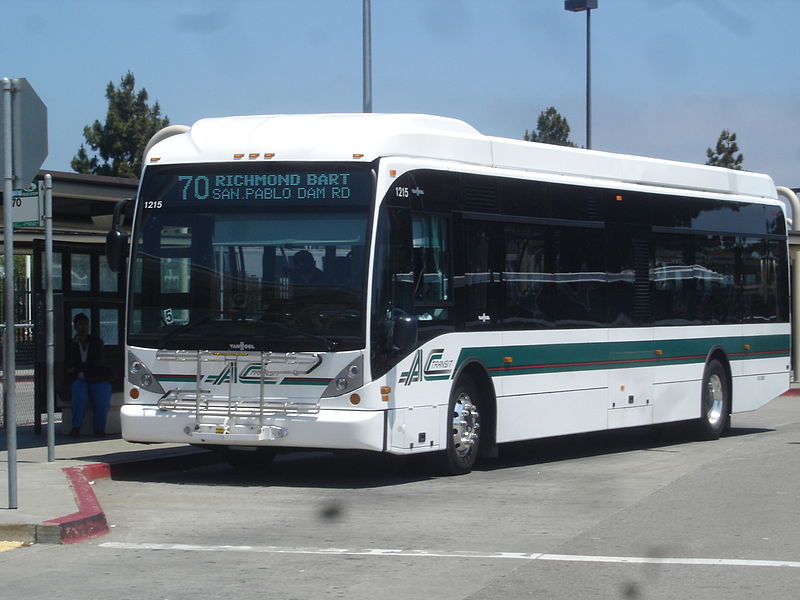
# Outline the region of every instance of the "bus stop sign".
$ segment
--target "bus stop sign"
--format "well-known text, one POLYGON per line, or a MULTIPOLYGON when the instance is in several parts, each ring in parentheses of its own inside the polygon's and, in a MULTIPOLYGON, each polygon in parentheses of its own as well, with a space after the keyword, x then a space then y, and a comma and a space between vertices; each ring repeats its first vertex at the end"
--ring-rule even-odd
MULTIPOLYGON (((12 107, 11 128, 12 138, 13 172, 16 178, 14 182, 14 188, 21 189, 29 185, 34 179, 48 153, 47 132, 47 109, 45 105, 25 78, 15 78, 11 80, 12 90, 12 107)), ((4 146, 0 143, 0 171, 4 162, 4 146)), ((3 125, 4 112, 0 111, 0 132, 3 125)))

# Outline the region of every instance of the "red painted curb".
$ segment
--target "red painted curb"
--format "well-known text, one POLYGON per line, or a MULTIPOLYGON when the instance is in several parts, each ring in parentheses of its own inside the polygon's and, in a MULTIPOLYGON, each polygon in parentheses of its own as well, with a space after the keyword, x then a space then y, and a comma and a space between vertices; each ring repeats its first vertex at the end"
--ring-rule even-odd
POLYGON ((109 529, 105 515, 89 482, 101 478, 107 478, 111 476, 110 466, 106 463, 96 463, 77 467, 67 467, 62 469, 72 488, 78 509, 75 513, 43 522, 45 526, 58 526, 60 533, 61 542, 66 544, 74 543, 107 534, 109 529))

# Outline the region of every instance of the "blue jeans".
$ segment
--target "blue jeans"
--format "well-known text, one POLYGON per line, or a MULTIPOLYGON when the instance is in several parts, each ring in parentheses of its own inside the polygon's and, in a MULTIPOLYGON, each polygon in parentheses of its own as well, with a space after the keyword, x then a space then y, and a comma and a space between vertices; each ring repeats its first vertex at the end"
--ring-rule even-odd
POLYGON ((72 428, 81 428, 90 397, 93 405, 93 430, 98 431, 105 431, 107 417, 110 405, 112 389, 109 382, 90 383, 81 379, 74 379, 71 390, 72 414, 72 428))

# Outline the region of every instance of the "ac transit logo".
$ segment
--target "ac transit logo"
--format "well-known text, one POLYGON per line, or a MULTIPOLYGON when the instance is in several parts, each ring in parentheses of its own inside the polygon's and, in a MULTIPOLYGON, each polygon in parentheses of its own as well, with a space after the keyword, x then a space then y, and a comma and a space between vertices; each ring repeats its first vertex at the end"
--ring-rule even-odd
POLYGON ((423 381, 435 381, 448 379, 453 372, 454 359, 443 359, 445 349, 434 349, 429 352, 426 360, 423 360, 423 352, 421 349, 416 351, 409 371, 402 372, 399 380, 399 384, 408 385, 412 383, 423 381))
MULTIPOLYGON (((235 362, 230 362, 218 375, 207 375, 203 381, 212 385, 219 385, 228 383, 261 384, 261 364, 252 364, 245 366, 241 373, 239 373, 239 363, 235 362)), ((267 376, 264 381, 267 383, 277 383, 278 378, 271 376, 267 376)))

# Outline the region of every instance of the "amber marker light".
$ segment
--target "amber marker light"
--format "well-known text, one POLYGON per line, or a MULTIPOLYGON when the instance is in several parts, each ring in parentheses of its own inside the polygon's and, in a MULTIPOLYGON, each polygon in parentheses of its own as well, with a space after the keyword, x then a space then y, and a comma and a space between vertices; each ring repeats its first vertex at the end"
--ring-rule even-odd
POLYGON ((360 404, 361 399, 359 394, 355 393, 350 396, 350 400, 351 404, 356 405, 360 404))
POLYGON ((391 392, 391 387, 387 386, 382 386, 380 389, 381 396, 381 400, 384 402, 388 402, 389 400, 389 395, 391 392))
POLYGON ((664 353, 663 350, 657 349, 654 351, 657 356, 663 356, 664 353))
POLYGON ((140 393, 138 388, 134 387, 132 387, 129 392, 129 396, 133 399, 138 399, 140 393))
POLYGON ((245 156, 244 153, 237 153, 233 155, 234 160, 240 160, 245 156))
POLYGON ((504 356, 506 357, 503 357, 503 362, 506 364, 512 364, 513 362, 513 357, 508 356, 504 356))
POLYGON ((249 160, 254 160, 259 158, 260 157, 260 153, 250 153, 248 156, 249 160))
POLYGON ((151 163, 155 163, 159 161, 160 161, 160 157, 151 157, 150 160, 151 163))
POLYGON ((365 155, 360 153, 356 153, 352 155, 353 159, 362 159, 364 156, 365 155))
POLYGON ((396 178, 397 173, 396 169, 390 169, 389 172, 390 177, 394 178, 395 176, 396 178))
POLYGON ((744 344, 743 349, 747 351, 751 350, 751 345, 749 344, 744 344))
POLYGON ((265 159, 271 159, 275 157, 275 153, 266 153, 263 155, 265 159))
POLYGON ((618 202, 622 202, 623 200, 623 196, 621 195, 616 195, 615 201, 616 200, 618 202))

